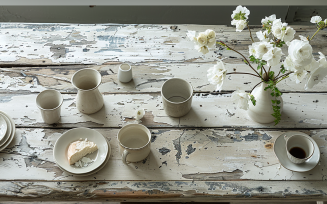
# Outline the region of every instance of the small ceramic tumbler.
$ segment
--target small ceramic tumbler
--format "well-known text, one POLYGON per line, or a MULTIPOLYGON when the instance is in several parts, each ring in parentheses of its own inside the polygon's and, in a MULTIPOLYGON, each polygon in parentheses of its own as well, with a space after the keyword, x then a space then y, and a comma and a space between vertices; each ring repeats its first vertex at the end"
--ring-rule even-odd
POLYGON ((90 114, 94 113, 98 111, 102 108, 104 104, 103 97, 98 88, 101 83, 101 75, 97 70, 89 68, 85 68, 78 71, 73 75, 72 79, 72 83, 78 90, 78 92, 76 98, 76 105, 79 111, 85 114, 90 114))
POLYGON ((45 123, 50 124, 57 123, 60 119, 61 106, 63 102, 63 98, 60 92, 59 92, 55 90, 45 90, 38 94, 38 95, 36 99, 36 103, 41 112, 42 117, 45 123))
POLYGON ((167 80, 162 86, 161 90, 161 94, 165 111, 169 116, 176 117, 181 117, 185 115, 190 111, 192 102, 193 93, 193 89, 191 85, 186 81, 182 79, 178 78, 174 78, 167 80))
POLYGON ((119 66, 118 74, 118 78, 120 82, 126 83, 132 80, 132 67, 128 64, 124 63, 119 66))
POLYGON ((301 135, 293 135, 291 136, 285 136, 284 138, 286 141, 286 149, 287 155, 291 162, 298 164, 304 163, 306 161, 311 158, 314 152, 314 145, 309 136, 301 135))
POLYGON ((148 128, 140 124, 129 124, 125 126, 118 132, 117 140, 118 138, 119 146, 119 150, 122 157, 122 159, 123 163, 127 164, 131 162, 136 162, 141 161, 146 158, 149 154, 151 150, 150 148, 151 140, 151 134, 148 128))

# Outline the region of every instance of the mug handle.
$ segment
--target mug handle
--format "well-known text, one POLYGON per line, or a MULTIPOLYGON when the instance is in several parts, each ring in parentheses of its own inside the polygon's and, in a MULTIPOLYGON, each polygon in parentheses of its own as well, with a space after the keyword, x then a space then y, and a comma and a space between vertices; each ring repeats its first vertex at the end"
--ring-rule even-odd
POLYGON ((130 153, 126 150, 124 150, 122 156, 122 160, 124 164, 128 164, 131 163, 126 161, 127 155, 130 153))

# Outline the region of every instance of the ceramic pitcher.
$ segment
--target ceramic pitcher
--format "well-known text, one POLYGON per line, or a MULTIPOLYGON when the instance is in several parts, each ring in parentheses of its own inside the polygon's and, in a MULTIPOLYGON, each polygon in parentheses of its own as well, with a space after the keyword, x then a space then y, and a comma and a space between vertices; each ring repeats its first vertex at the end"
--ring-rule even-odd
POLYGON ((96 70, 90 68, 86 68, 78 71, 73 75, 72 79, 72 83, 78 90, 76 101, 76 105, 79 111, 86 114, 90 114, 94 113, 98 111, 102 108, 104 103, 103 101, 103 97, 98 88, 101 83, 101 74, 96 70))

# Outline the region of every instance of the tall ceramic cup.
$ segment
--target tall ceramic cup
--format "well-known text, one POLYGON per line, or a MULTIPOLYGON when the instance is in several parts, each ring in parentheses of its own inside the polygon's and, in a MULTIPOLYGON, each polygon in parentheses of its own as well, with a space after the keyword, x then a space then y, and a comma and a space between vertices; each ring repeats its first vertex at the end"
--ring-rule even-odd
POLYGON ((303 163, 311 158, 314 152, 314 145, 311 138, 309 136, 303 135, 294 135, 290 136, 285 136, 284 138, 286 141, 286 149, 287 155, 290 161, 296 164, 300 164, 303 163))
POLYGON ((119 145, 120 155, 121 153, 123 163, 127 164, 131 162, 137 162, 142 160, 146 158, 149 154, 151 149, 150 150, 151 138, 151 134, 148 128, 140 124, 129 124, 125 126, 118 132, 117 140, 118 138, 119 145))
POLYGON ((61 106, 63 102, 63 98, 60 92, 55 90, 45 90, 38 94, 38 95, 36 99, 36 103, 41 112, 42 117, 44 122, 48 124, 52 124, 58 122, 60 119, 61 106))
POLYGON ((104 103, 103 101, 103 97, 98 88, 101 83, 101 74, 96 70, 90 68, 86 68, 78 71, 73 75, 72 79, 72 83, 78 90, 76 101, 76 104, 79 111, 86 114, 90 114, 94 113, 98 111, 102 108, 104 103))
POLYGON ((161 90, 161 94, 165 111, 169 116, 176 117, 180 117, 185 115, 190 111, 192 102, 193 93, 193 89, 191 85, 186 81, 182 79, 178 78, 174 78, 167 80, 162 86, 161 90))

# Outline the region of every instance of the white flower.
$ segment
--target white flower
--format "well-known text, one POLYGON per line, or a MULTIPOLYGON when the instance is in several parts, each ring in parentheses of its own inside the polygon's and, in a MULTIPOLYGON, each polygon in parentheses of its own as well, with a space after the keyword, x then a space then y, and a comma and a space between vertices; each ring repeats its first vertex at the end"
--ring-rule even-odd
POLYGON ((289 75, 289 77, 291 80, 296 82, 297 84, 301 82, 304 78, 306 76, 307 72, 306 72, 302 70, 303 71, 295 71, 289 75))
POLYGON ((266 30, 267 31, 262 32, 264 31, 260 31, 256 32, 256 34, 259 40, 262 41, 268 42, 269 40, 268 35, 268 31, 266 30))
POLYGON ((282 55, 283 55, 281 48, 276 47, 272 47, 274 48, 269 49, 267 53, 262 56, 262 59, 266 61, 267 61, 268 66, 275 66, 280 64, 280 60, 282 55))
POLYGON ((250 57, 251 55, 256 56, 256 47, 258 46, 259 42, 254 42, 256 43, 252 43, 252 45, 249 45, 249 51, 250 57))
POLYGON ((205 33, 206 32, 200 32, 197 38, 196 39, 199 45, 202 46, 206 46, 208 41, 207 36, 205 33))
POLYGON ((282 29, 283 29, 283 25, 281 21, 281 19, 277 19, 273 21, 272 28, 272 32, 275 37, 279 39, 281 39, 283 34, 282 29))
POLYGON ((293 40, 295 34, 295 30, 293 28, 289 27, 287 27, 284 33, 283 39, 282 40, 286 42, 288 42, 292 40, 293 40))
POLYGON ((239 6, 237 6, 235 10, 234 10, 232 15, 231 16, 232 19, 239 20, 243 20, 248 19, 248 15, 249 17, 250 12, 246 7, 242 7, 240 4, 239 6), (242 16, 246 17, 244 18, 246 19, 239 18, 242 16), (238 15, 239 14, 241 15, 238 15))
POLYGON ((234 25, 236 25, 236 31, 240 32, 247 26, 247 22, 244 20, 232 20, 231 24, 234 25))
POLYGON ((296 67, 297 66, 305 66, 311 63, 313 57, 312 52, 312 48, 308 41, 304 41, 295 39, 296 40, 291 41, 289 46, 288 49, 288 53, 292 60, 296 67))
POLYGON ((145 110, 144 109, 140 109, 136 111, 136 119, 138 120, 142 119, 145 113, 145 110))
POLYGON ((255 57, 259 59, 261 59, 263 55, 267 53, 268 52, 271 47, 272 49, 272 44, 271 44, 267 42, 261 42, 256 46, 255 50, 256 48, 256 55, 255 57))
POLYGON ((249 94, 242 90, 237 90, 233 92, 231 98, 234 101, 238 102, 238 105, 237 106, 242 109, 247 110, 249 107, 249 94))
POLYGON ((319 61, 318 59, 319 67, 315 69, 316 70, 310 72, 310 75, 306 84, 305 87, 306 91, 308 89, 310 89, 315 85, 319 83, 327 74, 327 62, 325 56, 320 52, 319 51, 320 57, 319 61))
POLYGON ((322 22, 322 18, 319 16, 313 16, 310 21, 310 22, 315 24, 320 22, 321 20, 322 22))
POLYGON ((275 20, 276 20, 276 15, 274 14, 268 17, 265 17, 265 19, 262 19, 261 22, 263 24, 267 24, 269 20, 271 23, 275 20))
POLYGON ((207 54, 209 51, 207 46, 202 46, 196 45, 195 47, 196 51, 197 49, 199 53, 200 52, 204 54, 207 54))
POLYGON ((217 63, 217 65, 215 65, 212 67, 208 69, 207 73, 207 77, 210 84, 217 85, 216 91, 221 91, 222 86, 226 76, 227 70, 226 70, 224 65, 222 61, 220 59, 217 63))
POLYGON ((208 43, 207 41, 207 46, 210 48, 214 47, 214 46, 216 43, 216 34, 213 30, 207 29, 205 32, 206 36, 207 34, 207 39, 208 43))
POLYGON ((307 37, 305 37, 301 35, 299 35, 300 40, 304 41, 308 41, 307 37))
POLYGON ((188 31, 187 33, 187 37, 193 42, 197 42, 195 35, 196 37, 196 31, 188 31))

